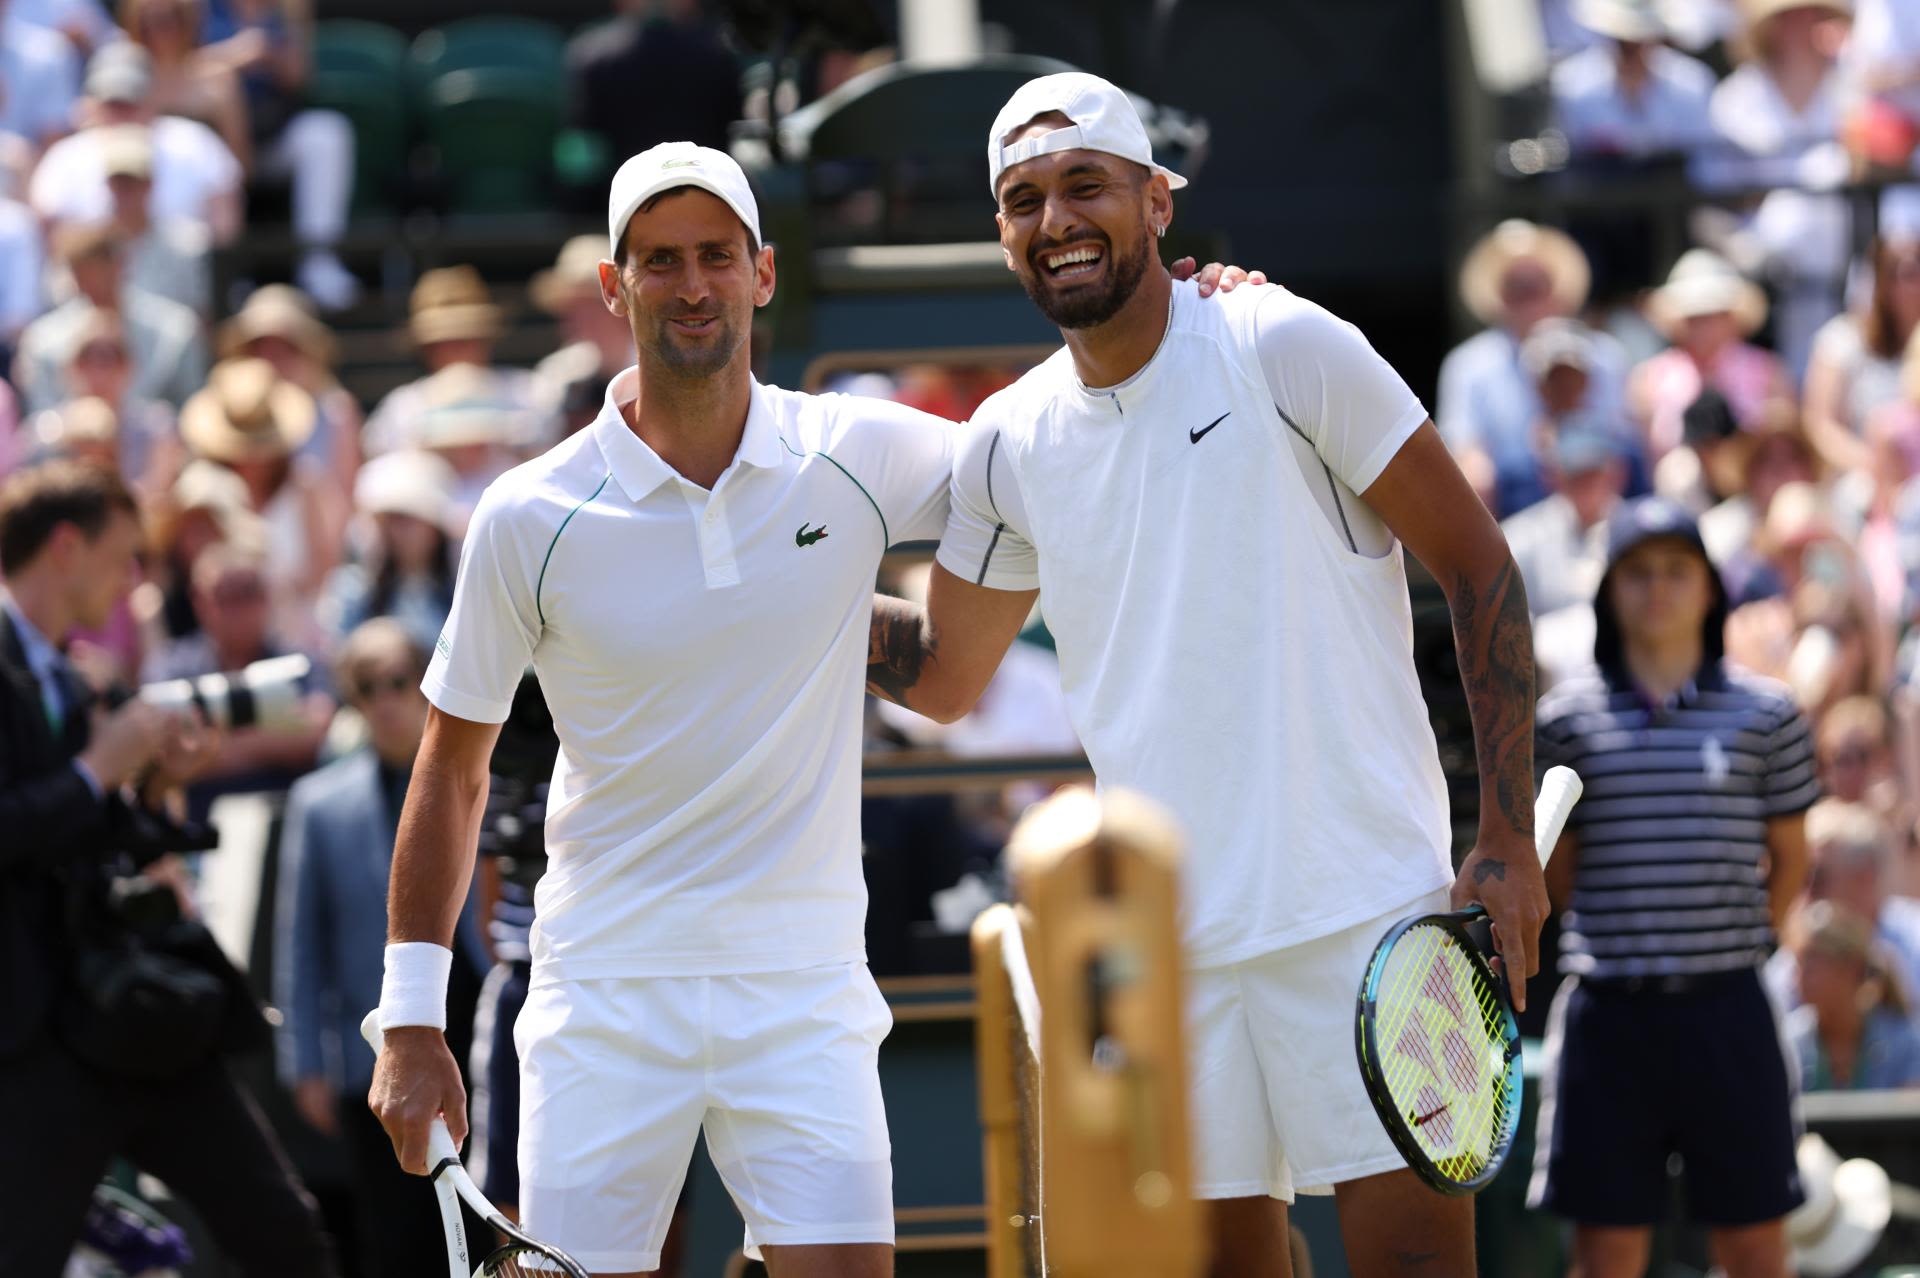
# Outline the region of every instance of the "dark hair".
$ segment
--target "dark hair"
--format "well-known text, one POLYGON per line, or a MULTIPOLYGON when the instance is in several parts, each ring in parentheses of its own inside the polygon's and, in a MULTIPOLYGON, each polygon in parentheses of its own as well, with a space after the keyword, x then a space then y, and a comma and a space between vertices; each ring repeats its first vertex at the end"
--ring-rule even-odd
POLYGON ((36 557, 61 524, 73 524, 91 541, 99 536, 116 513, 138 520, 140 512, 136 498, 118 474, 99 465, 63 459, 50 461, 17 472, 0 487, 0 573, 13 574, 25 567, 36 557))
MULTIPOLYGON (((392 553, 383 553, 377 569, 367 603, 367 616, 387 615, 392 608, 401 583, 399 567, 392 553)), ((442 529, 435 529, 436 545, 431 568, 432 581, 449 602, 452 596, 457 559, 451 538, 442 529)))
MULTIPOLYGON (((617 265, 627 266, 632 218, 640 213, 649 212, 666 198, 692 191, 706 189, 698 186, 679 186, 662 191, 645 201, 635 209, 622 229, 618 252, 615 258, 617 265)), ((756 259, 761 246, 752 229, 742 221, 742 229, 747 241, 749 261, 756 259)))
POLYGON ((1902 356, 1905 344, 1898 329, 1888 285, 1890 262, 1898 251, 1912 252, 1915 245, 1910 241, 1877 237, 1874 242, 1870 256, 1873 268, 1872 288, 1868 307, 1861 320, 1861 330, 1865 344, 1873 354, 1885 359, 1896 359, 1902 356))

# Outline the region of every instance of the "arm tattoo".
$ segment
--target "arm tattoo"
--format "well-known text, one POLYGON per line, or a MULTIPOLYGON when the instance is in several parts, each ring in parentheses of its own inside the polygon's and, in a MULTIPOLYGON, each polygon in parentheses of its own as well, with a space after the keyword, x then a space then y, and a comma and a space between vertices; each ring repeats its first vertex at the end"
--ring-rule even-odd
POLYGON ((902 599, 888 596, 875 596, 870 632, 866 687, 870 693, 909 708, 908 694, 920 679, 923 664, 931 649, 930 629, 925 609, 902 599))
POLYGON ((1532 806, 1529 796, 1532 784, 1535 677, 1532 631, 1524 587, 1510 554, 1489 580, 1481 584, 1462 572, 1453 580, 1450 601, 1458 658, 1475 737, 1483 810, 1491 807, 1516 833, 1532 832, 1532 806))

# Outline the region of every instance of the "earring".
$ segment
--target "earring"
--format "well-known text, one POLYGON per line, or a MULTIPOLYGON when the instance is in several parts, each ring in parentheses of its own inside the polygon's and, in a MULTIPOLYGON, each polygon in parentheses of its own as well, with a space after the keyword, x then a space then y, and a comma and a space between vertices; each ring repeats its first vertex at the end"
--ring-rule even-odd
POLYGON ((1163 224, 1155 227, 1155 233, 1160 238, 1164 238, 1167 232, 1167 226, 1163 224))

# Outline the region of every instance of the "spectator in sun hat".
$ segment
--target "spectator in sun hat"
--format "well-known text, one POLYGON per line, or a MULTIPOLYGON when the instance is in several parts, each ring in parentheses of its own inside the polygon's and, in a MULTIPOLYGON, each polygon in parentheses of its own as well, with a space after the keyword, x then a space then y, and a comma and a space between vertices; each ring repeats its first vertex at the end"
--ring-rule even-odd
MULTIPOLYGON (((1546 494, 1534 446, 1536 430, 1544 409, 1537 381, 1521 361, 1520 346, 1543 319, 1572 316, 1585 302, 1591 275, 1585 255, 1566 233, 1519 219, 1503 222, 1470 250, 1460 270, 1462 302, 1487 328, 1449 352, 1440 369, 1436 424, 1465 474, 1496 514, 1511 514, 1546 494)), ((1589 409, 1604 418, 1620 418, 1626 363, 1625 353, 1611 337, 1595 336, 1590 363, 1589 409)))
POLYGON ((415 446, 429 451, 449 462, 456 475, 452 499, 461 523, 493 480, 540 448, 548 418, 500 392, 499 384, 476 365, 452 365, 421 382, 421 403, 412 434, 415 446))
POLYGON ((126 279, 126 240, 107 224, 62 227, 55 235, 56 255, 74 283, 74 295, 29 325, 22 335, 12 376, 30 411, 53 407, 66 394, 60 371, 78 331, 99 308, 114 312, 121 319, 133 368, 133 393, 177 406, 204 382, 208 358, 198 319, 189 308, 131 286, 126 279))
POLYGON ((295 455, 314 430, 318 411, 312 396, 277 373, 264 359, 233 359, 215 365, 206 388, 194 396, 182 411, 179 431, 193 455, 216 462, 235 472, 247 485, 249 507, 263 520, 266 536, 265 572, 272 592, 274 631, 280 640, 302 650, 317 650, 321 635, 313 615, 313 601, 338 558, 346 519, 330 485, 295 455))
POLYGON ((332 332, 316 313, 310 299, 299 290, 286 284, 267 284, 253 291, 237 313, 220 326, 217 335, 217 352, 222 359, 249 357, 265 359, 284 378, 313 396, 317 411, 314 431, 296 455, 321 465, 344 497, 359 465, 362 416, 357 399, 340 384, 334 372, 338 351, 332 332))
POLYGON ((152 213, 153 149, 151 130, 141 125, 121 125, 102 130, 102 163, 112 200, 111 224, 126 241, 128 285, 177 302, 205 318, 211 311, 210 240, 204 225, 180 218, 155 219, 152 213))
POLYGON ((461 514, 454 495, 460 478, 448 462, 432 452, 413 450, 382 454, 362 468, 355 483, 354 560, 337 568, 326 585, 320 607, 321 621, 336 642, 371 617, 390 616, 398 620, 424 651, 431 651, 451 606, 461 514))
POLYGON ((1551 81, 1556 117, 1567 137, 1575 164, 1588 159, 1637 160, 1692 152, 1707 138, 1706 112, 1716 78, 1708 66, 1666 45, 1667 25, 1658 0, 1573 0, 1570 9, 1573 19, 1599 39, 1594 44, 1562 61, 1554 70, 1551 81))
POLYGON ((543 404, 568 433, 591 420, 600 408, 605 384, 632 361, 631 335, 625 323, 606 308, 599 285, 598 264, 605 257, 606 241, 598 235, 581 235, 565 242, 554 265, 533 277, 530 292, 535 304, 558 320, 564 345, 541 360, 533 369, 543 404))
POLYGON ((1725 397, 1741 427, 1751 427, 1769 399, 1792 394, 1785 370, 1776 356, 1746 341, 1766 321, 1766 295, 1719 255, 1707 249, 1692 249, 1675 262, 1664 285, 1648 298, 1648 315, 1673 346, 1635 367, 1630 384, 1630 404, 1644 431, 1655 464, 1683 440, 1683 413, 1709 385, 1725 397))
POLYGON ((409 335, 428 374, 387 394, 368 417, 362 445, 369 455, 419 445, 413 431, 426 402, 426 384, 434 375, 452 367, 474 368, 492 396, 535 414, 541 409, 538 386, 532 372, 493 364, 494 347, 503 327, 503 316, 477 269, 465 264, 426 271, 412 290, 409 335))

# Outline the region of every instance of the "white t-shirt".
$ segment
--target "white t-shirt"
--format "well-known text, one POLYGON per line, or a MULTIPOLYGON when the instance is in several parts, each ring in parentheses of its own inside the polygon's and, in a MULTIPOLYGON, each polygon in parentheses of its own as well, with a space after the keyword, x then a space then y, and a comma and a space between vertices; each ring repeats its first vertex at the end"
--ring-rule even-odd
POLYGON ((1633 158, 1692 151, 1709 137, 1706 115, 1715 80, 1712 70, 1700 61, 1660 45, 1649 52, 1649 79, 1639 97, 1630 99, 1620 87, 1615 46, 1605 41, 1569 57, 1553 70, 1551 84, 1556 113, 1575 155, 1618 155, 1633 158))
POLYGON ((934 537, 946 519, 952 443, 949 424, 899 405, 835 395, 809 396, 757 384, 737 458, 708 493, 676 473, 630 430, 618 407, 637 395, 637 370, 616 376, 595 423, 497 480, 482 497, 466 539, 451 612, 422 686, 441 711, 481 723, 503 721, 524 667, 534 666, 560 739, 545 828, 551 866, 539 885, 532 945, 535 985, 565 980, 756 973, 856 960, 864 953, 865 890, 860 863, 861 727, 873 580, 888 543, 934 537))
POLYGON ((1451 881, 1446 790, 1411 654, 1412 622, 1400 549, 1355 494, 1368 488, 1428 414, 1356 328, 1279 287, 1245 288, 1203 302, 1191 284, 1175 284, 1169 330, 1157 354, 1126 384, 1097 392, 1081 384, 1065 349, 982 405, 956 459, 953 510, 937 558, 951 573, 994 589, 1040 589, 1075 726, 1102 784, 1134 788, 1170 806, 1189 837, 1181 907, 1187 963, 1197 967, 1242 961, 1373 918, 1451 881))
MULTIPOLYGON (((149 211, 154 222, 181 219, 210 225, 216 198, 239 188, 244 176, 240 164, 220 136, 201 122, 163 115, 152 122, 153 180, 149 211)), ((47 149, 29 184, 29 202, 43 218, 53 221, 95 222, 109 220, 113 208, 97 129, 89 129, 64 137, 47 149)))

